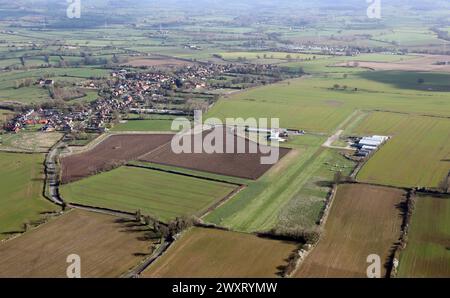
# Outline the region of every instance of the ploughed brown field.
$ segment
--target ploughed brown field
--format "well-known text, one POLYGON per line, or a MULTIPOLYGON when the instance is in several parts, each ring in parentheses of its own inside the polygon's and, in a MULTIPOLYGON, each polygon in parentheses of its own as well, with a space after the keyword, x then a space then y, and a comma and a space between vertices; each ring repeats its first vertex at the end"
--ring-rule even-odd
MULTIPOLYGON (((262 164, 261 159, 270 155, 267 151, 270 147, 258 144, 245 138, 240 137, 234 134, 227 129, 223 131, 223 136, 224 143, 217 147, 222 149, 222 153, 207 153, 203 151, 202 153, 176 153, 172 151, 171 142, 141 157, 139 161, 150 162, 165 165, 174 166, 217 174, 256 180, 273 166, 273 164, 262 164), (245 144, 245 153, 238 153, 238 142, 245 144), (232 148, 234 153, 226 153, 227 144, 232 148), (250 147, 256 148, 256 152, 251 154, 250 147)), ((190 139, 190 145, 180 140, 180 145, 187 144, 187 148, 191 147, 189 152, 194 152, 194 140, 195 136, 191 135, 184 140, 190 139)), ((278 160, 280 159, 291 150, 287 148, 279 148, 278 160)), ((203 132, 203 138, 206 139, 209 134, 212 138, 211 131, 203 132)), ((211 143, 216 144, 213 140, 211 143)))
POLYGON ((78 154, 68 156, 61 159, 62 175, 62 183, 68 183, 97 173, 115 167, 115 165, 135 159, 155 149, 168 142, 172 139, 173 134, 131 134, 127 135, 114 135, 109 137, 89 151, 78 154))
POLYGON ((400 230, 402 221, 401 212, 399 205, 404 199, 405 194, 403 190, 369 185, 355 184, 345 184, 339 186, 326 223, 323 236, 317 245, 300 265, 295 274, 296 277, 367 277, 367 269, 370 264, 367 261, 367 257, 372 254, 378 254, 381 259, 381 277, 385 276, 387 271, 384 265, 388 259, 391 249, 400 236, 400 230))
POLYGON ((297 243, 262 238, 249 234, 214 229, 198 228, 193 228, 186 232, 174 243, 170 246, 168 250, 142 273, 141 277, 177 277, 181 278, 212 277, 239 278, 262 277, 278 277, 281 267, 287 264, 286 260, 292 252, 297 249, 297 243))
POLYGON ((145 232, 134 226, 135 224, 114 216, 78 210, 73 210, 19 237, 0 244, 0 277, 67 277, 66 272, 68 266, 67 257, 72 254, 78 254, 81 259, 81 277, 118 277, 127 272, 141 262, 143 257, 151 253, 150 248, 151 243, 145 240, 145 232))

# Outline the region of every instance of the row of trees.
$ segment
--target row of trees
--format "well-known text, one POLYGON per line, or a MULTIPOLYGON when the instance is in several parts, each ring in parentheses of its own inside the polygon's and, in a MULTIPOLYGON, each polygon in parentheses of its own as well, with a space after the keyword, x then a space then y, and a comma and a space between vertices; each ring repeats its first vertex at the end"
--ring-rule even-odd
POLYGON ((178 217, 167 224, 162 223, 152 216, 148 215, 143 215, 140 209, 135 212, 135 221, 139 224, 146 226, 151 230, 151 236, 155 237, 159 237, 162 239, 173 240, 175 236, 191 226, 193 226, 196 221, 196 219, 192 217, 178 217))

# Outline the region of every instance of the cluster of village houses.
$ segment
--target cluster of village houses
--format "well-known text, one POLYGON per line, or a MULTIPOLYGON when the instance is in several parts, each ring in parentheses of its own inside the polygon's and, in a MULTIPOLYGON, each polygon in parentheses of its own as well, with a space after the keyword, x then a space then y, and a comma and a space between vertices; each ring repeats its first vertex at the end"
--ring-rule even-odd
MULTIPOLYGON (((189 114, 189 111, 166 109, 156 109, 147 105, 147 100, 165 102, 165 91, 175 88, 192 89, 207 88, 207 79, 229 72, 245 72, 247 66, 223 65, 210 64, 202 65, 195 64, 181 67, 171 72, 154 71, 148 72, 129 72, 125 70, 117 71, 110 73, 114 83, 109 89, 111 95, 102 97, 90 103, 88 107, 83 107, 76 110, 63 110, 55 108, 41 109, 32 109, 17 115, 3 126, 7 131, 18 132, 28 126, 39 124, 42 131, 59 131, 70 132, 74 131, 101 132, 106 131, 106 124, 112 122, 114 113, 121 113, 125 111, 135 113, 183 115, 189 114)), ((38 84, 43 87, 53 85, 55 81, 48 79, 39 79, 38 84)), ((98 88, 95 82, 89 81, 85 84, 93 88, 98 88)))
POLYGON ((129 107, 133 101, 130 97, 123 100, 111 98, 107 99, 101 98, 91 103, 88 107, 75 111, 63 111, 55 108, 32 110, 16 115, 13 119, 6 123, 4 128, 8 131, 16 133, 25 128, 31 125, 41 125, 40 130, 47 132, 58 131, 71 132, 75 130, 79 131, 94 132, 103 132, 107 130, 105 124, 110 123, 113 118, 113 114, 117 111, 123 111, 129 107))

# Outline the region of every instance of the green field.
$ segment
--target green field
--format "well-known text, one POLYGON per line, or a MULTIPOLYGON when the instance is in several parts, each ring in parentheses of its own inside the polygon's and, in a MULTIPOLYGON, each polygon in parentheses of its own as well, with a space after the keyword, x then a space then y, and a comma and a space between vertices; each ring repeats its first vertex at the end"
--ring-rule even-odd
POLYGON ((62 197, 70 202, 132 212, 140 209, 142 213, 154 216, 164 221, 171 220, 178 216, 198 214, 206 210, 210 205, 226 196, 233 191, 235 185, 209 181, 146 169, 131 167, 123 167, 94 176, 63 186, 61 190, 62 197))
POLYGON ((253 63, 281 63, 289 61, 309 60, 313 60, 326 58, 331 57, 326 55, 306 54, 299 53, 281 52, 259 51, 252 51, 246 52, 242 51, 240 52, 222 52, 218 54, 222 59, 231 61, 242 60, 250 61, 253 63))
MULTIPOLYGON (((3 73, 0 78, 0 102, 5 101, 13 101, 27 104, 32 103, 36 103, 51 100, 48 90, 37 85, 33 85, 26 87, 17 88, 17 84, 27 79, 31 79, 34 84, 40 77, 48 77, 53 79, 57 82, 59 81, 84 80, 93 77, 109 77, 109 70, 90 67, 78 67, 76 68, 49 68, 25 70, 16 70, 3 73)), ((93 100, 96 96, 96 92, 89 91, 88 96, 81 99, 82 100, 93 100)))
POLYGON ((123 123, 116 124, 112 130, 113 131, 171 131, 171 127, 173 120, 168 120, 166 119, 162 120, 156 119, 154 120, 128 120, 127 122, 123 123))
POLYGON ((57 209, 54 205, 44 199, 42 195, 43 187, 43 162, 44 156, 39 154, 26 154, 4 153, 0 152, 0 206, 0 240, 8 237, 17 232, 23 232, 23 223, 31 223, 39 220, 43 218, 43 213, 53 211, 57 209))
POLYGON ((450 277, 450 197, 431 197, 419 196, 416 203, 409 230, 406 249, 400 252, 399 269, 398 273, 399 277, 450 277))
MULTIPOLYGON (((408 73, 409 80, 404 79, 398 72, 373 72, 369 76, 363 72, 356 72, 345 76, 341 74, 329 74, 325 77, 312 77, 296 79, 254 89, 232 95, 220 101, 208 112, 207 117, 217 117, 223 119, 227 117, 241 117, 245 118, 254 117, 258 118, 262 117, 279 118, 281 127, 304 129, 308 131, 331 132, 356 109, 374 110, 376 109, 445 116, 450 115, 450 93, 444 92, 412 89, 412 84, 422 77, 422 73, 408 73), (384 82, 387 75, 390 75, 390 82, 384 82), (339 86, 336 90, 335 85, 339 86)), ((449 88, 450 74, 435 74, 432 79, 441 87, 449 88)))
POLYGON ((324 149, 320 147, 325 138, 313 136, 302 136, 295 139, 286 145, 296 148, 284 158, 261 178, 254 182, 250 183, 248 187, 239 193, 229 201, 205 217, 206 221, 232 228, 239 231, 250 232, 267 230, 278 225, 293 227, 310 228, 315 225, 322 208, 336 169, 333 165, 343 166, 342 170, 347 174, 352 169, 352 163, 346 160, 335 151, 324 149))
POLYGON ((377 112, 372 114, 353 131, 358 135, 377 134, 393 136, 366 164, 358 174, 357 179, 361 181, 396 186, 421 186, 436 187, 447 175, 450 169, 450 119, 409 115, 393 113, 385 113, 377 112))

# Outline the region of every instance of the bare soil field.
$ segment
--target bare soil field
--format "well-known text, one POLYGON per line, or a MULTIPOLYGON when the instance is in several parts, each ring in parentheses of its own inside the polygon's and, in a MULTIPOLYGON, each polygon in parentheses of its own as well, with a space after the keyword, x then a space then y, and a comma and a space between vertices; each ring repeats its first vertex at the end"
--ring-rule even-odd
POLYGON ((21 132, 16 134, 5 134, 0 137, 0 150, 22 152, 28 152, 45 153, 56 143, 60 140, 63 134, 56 132, 49 133, 43 132, 21 132))
POLYGON ((114 167, 114 165, 120 164, 137 158, 153 150, 170 141, 173 136, 172 134, 131 134, 129 135, 114 135, 109 137, 90 150, 79 154, 67 156, 61 159, 62 173, 62 183, 72 182, 80 179, 114 167))
POLYGON ((233 277, 237 278, 258 277, 279 277, 280 267, 286 265, 286 259, 298 246, 294 243, 262 238, 252 235, 215 229, 193 228, 188 231, 170 247, 166 253, 142 273, 142 277, 187 277, 191 278, 202 277, 233 277))
POLYGON ((128 62, 125 64, 134 67, 143 67, 162 66, 178 66, 193 65, 190 62, 182 60, 171 58, 158 58, 148 59, 143 58, 139 59, 135 59, 128 62))
POLYGON ((400 230, 402 221, 400 205, 404 200, 405 191, 398 189, 359 184, 345 184, 339 186, 321 239, 317 245, 306 258, 295 273, 295 277, 366 277, 366 271, 368 266, 367 257, 372 254, 378 254, 381 259, 381 276, 386 276, 387 269, 383 266, 388 259, 391 249, 400 236, 400 230))
POLYGON ((366 68, 374 70, 387 70, 410 71, 421 71, 444 72, 450 72, 450 56, 446 55, 423 55, 416 58, 411 59, 407 59, 403 61, 395 62, 374 62, 362 61, 344 62, 336 64, 335 66, 348 67, 348 66, 353 67, 358 66, 356 67, 366 68), (447 64, 442 65, 447 61, 447 64))
POLYGON ((81 277, 118 277, 139 264, 143 257, 151 253, 150 248, 151 242, 144 239, 145 232, 131 223, 117 217, 101 214, 78 210, 73 210, 68 213, 50 221, 34 230, 30 231, 19 237, 6 242, 0 245, 0 277, 66 277, 66 271, 68 266, 67 257, 72 254, 78 254, 81 259, 81 277))
MULTIPOLYGON (((201 171, 229 176, 256 180, 272 167, 272 164, 261 164, 261 157, 270 155, 262 152, 269 147, 259 144, 257 144, 244 138, 232 134, 234 142, 224 137, 224 142, 222 149, 223 153, 184 153, 176 154, 172 149, 169 143, 154 151, 141 157, 139 161, 150 162, 165 165, 175 166, 188 169, 201 171), (237 147, 238 140, 245 142, 246 153, 237 153, 237 147), (234 143, 234 153, 226 153, 226 148, 228 140, 234 143), (257 153, 249 153, 250 144, 254 144, 257 149, 257 153)), ((286 148, 279 148, 279 160, 291 150, 286 148)), ((194 152, 194 138, 191 134, 191 152, 194 152)), ((224 131, 224 136, 231 133, 224 131)), ((210 132, 204 132, 204 137, 210 132)))

